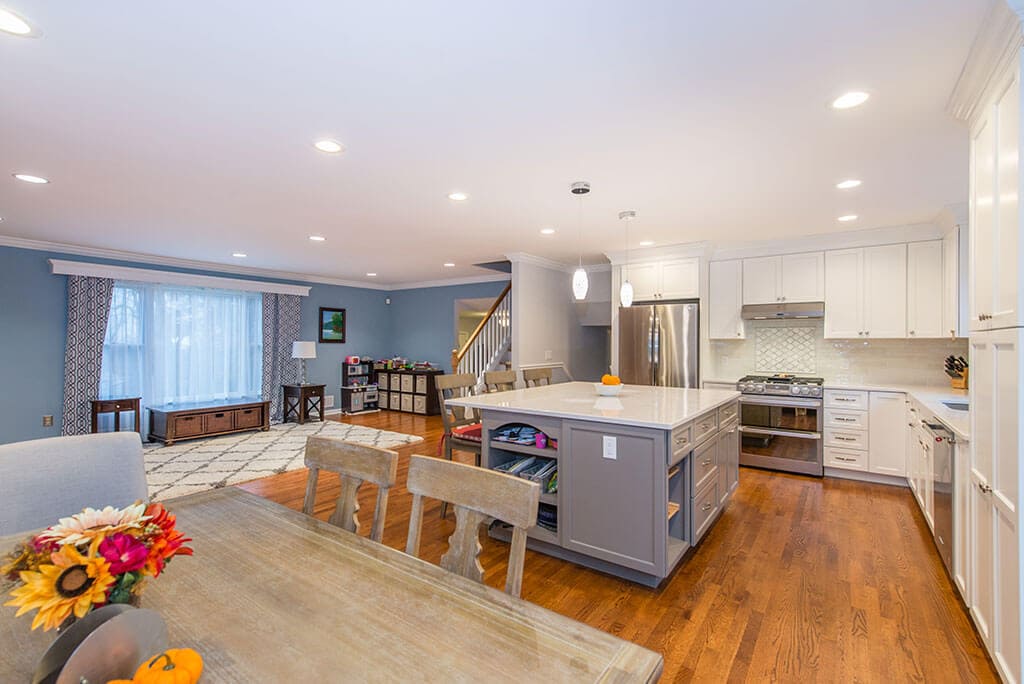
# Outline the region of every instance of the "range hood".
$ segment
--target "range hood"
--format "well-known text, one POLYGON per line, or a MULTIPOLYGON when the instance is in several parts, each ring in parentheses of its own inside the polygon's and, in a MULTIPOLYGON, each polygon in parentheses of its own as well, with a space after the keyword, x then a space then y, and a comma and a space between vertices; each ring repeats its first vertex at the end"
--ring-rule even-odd
POLYGON ((741 311, 741 317, 745 320, 776 320, 799 319, 819 319, 824 317, 824 302, 805 302, 801 303, 777 303, 757 305, 743 305, 741 311))

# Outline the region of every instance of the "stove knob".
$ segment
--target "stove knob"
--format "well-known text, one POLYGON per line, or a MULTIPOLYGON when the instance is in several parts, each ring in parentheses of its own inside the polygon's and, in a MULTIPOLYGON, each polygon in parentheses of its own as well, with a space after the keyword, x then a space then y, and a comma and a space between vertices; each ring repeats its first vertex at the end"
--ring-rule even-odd
POLYGON ((807 386, 802 386, 800 389, 800 393, 803 395, 809 395, 810 393, 810 388, 807 386))
POLYGON ((800 394, 800 387, 795 385, 792 385, 790 389, 791 394, 797 395, 800 394))

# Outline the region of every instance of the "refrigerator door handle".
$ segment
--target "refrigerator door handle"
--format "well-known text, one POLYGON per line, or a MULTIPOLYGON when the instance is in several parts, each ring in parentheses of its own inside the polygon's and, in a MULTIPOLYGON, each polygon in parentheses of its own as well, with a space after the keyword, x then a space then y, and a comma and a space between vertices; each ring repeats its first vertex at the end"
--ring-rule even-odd
POLYGON ((656 386, 659 384, 660 370, 660 360, 661 356, 660 351, 660 319, 656 311, 653 315, 653 337, 652 370, 652 386, 656 386))

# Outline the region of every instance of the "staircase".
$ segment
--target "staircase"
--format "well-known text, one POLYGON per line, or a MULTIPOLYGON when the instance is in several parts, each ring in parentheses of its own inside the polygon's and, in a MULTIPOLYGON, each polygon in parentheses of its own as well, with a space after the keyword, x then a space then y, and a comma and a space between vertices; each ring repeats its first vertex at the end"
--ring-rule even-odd
POLYGON ((510 368, 511 336, 511 283, 509 283, 496 300, 480 323, 463 346, 452 351, 451 365, 454 373, 472 373, 477 379, 477 390, 482 389, 484 372, 510 368))

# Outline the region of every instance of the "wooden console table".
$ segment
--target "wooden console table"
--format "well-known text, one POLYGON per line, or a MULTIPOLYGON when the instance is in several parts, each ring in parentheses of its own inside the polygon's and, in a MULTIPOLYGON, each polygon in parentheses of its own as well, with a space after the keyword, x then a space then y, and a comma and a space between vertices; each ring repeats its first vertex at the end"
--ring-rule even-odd
POLYGON ((217 401, 188 404, 174 404, 158 407, 149 407, 150 415, 150 440, 156 439, 170 445, 176 441, 253 430, 269 431, 269 402, 258 398, 217 401))
POLYGON ((134 430, 141 434, 141 420, 140 397, 91 400, 91 433, 99 433, 98 420, 99 414, 108 413, 114 413, 114 431, 120 431, 120 413, 125 412, 134 412, 134 430))
POLYGON ((325 419, 324 412, 324 403, 325 385, 301 384, 285 384, 283 388, 283 422, 294 420, 300 424, 304 424, 310 418, 310 414, 315 412, 322 423, 325 419))

